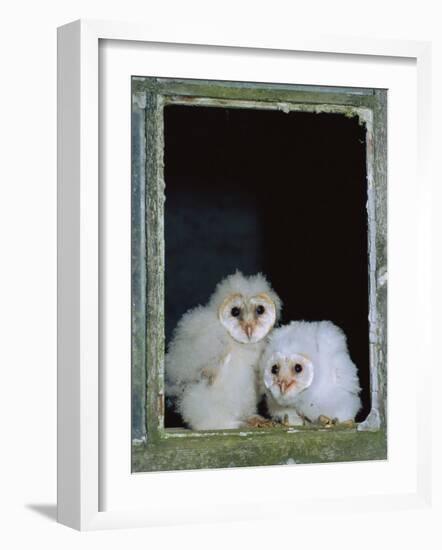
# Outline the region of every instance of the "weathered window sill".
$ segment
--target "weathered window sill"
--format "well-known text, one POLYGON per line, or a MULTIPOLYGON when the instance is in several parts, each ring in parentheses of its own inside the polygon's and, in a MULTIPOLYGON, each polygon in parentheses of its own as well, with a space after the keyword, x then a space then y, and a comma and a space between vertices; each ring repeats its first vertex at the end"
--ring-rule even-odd
POLYGON ((184 470, 207 468, 215 468, 291 464, 340 462, 346 461, 382 460, 387 458, 386 432, 382 429, 374 431, 360 431, 356 428, 337 427, 330 428, 302 427, 243 430, 226 430, 197 432, 181 429, 166 430, 162 436, 155 441, 132 446, 132 472, 184 470))

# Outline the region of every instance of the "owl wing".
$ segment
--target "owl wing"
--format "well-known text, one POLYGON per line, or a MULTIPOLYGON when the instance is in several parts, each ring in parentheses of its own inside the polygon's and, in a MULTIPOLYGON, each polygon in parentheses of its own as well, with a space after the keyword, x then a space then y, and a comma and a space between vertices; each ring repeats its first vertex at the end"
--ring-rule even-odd
POLYGON ((321 358, 330 370, 333 383, 346 391, 357 395, 360 391, 360 387, 357 372, 357 368, 351 359, 348 350, 346 337, 343 331, 338 327, 332 323, 328 322, 321 322, 318 331, 318 346, 321 358))
POLYGON ((204 369, 214 369, 221 363, 228 352, 228 348, 225 331, 213 310, 203 307, 199 307, 188 312, 183 316, 178 324, 166 355, 165 362, 166 392, 170 395, 179 395, 188 384, 200 380, 204 369))

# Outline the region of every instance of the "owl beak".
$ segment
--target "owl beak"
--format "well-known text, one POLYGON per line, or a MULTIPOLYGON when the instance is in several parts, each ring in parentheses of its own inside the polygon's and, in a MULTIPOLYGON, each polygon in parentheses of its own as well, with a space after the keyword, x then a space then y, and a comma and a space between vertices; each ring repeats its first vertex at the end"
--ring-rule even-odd
POLYGON ((245 331, 247 335, 247 336, 250 340, 253 331, 253 327, 249 324, 246 324, 245 327, 245 331))
POLYGON ((293 380, 284 380, 286 379, 279 381, 279 385, 282 393, 286 393, 295 383, 295 381, 293 380))

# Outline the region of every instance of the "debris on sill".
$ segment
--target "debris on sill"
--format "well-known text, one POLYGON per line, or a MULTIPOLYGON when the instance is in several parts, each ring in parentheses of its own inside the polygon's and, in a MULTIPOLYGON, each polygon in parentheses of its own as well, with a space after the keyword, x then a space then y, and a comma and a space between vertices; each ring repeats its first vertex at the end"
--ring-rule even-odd
POLYGON ((289 114, 291 110, 290 105, 287 103, 280 102, 276 104, 278 109, 279 110, 285 113, 285 114, 289 114))
POLYGON ((139 446, 145 444, 146 440, 146 437, 144 436, 141 438, 134 438, 132 441, 132 442, 134 446, 139 446))

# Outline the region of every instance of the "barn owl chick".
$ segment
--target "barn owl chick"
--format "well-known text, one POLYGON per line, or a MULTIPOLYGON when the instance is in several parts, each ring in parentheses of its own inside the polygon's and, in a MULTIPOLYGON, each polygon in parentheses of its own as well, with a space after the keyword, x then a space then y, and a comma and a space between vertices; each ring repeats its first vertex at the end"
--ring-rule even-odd
POLYGON ((275 419, 286 420, 291 425, 301 425, 304 418, 315 423, 321 415, 342 422, 354 419, 361 406, 359 395, 360 388, 355 364, 351 361, 347 347, 345 333, 330 321, 314 322, 294 322, 275 330, 269 338, 269 342, 260 361, 260 369, 270 415, 275 419))
POLYGON ((179 322, 165 358, 166 395, 174 397, 176 408, 191 429, 218 429, 237 428, 246 424, 249 418, 256 414, 258 396, 257 385, 257 364, 264 347, 264 340, 279 317, 281 302, 264 277, 260 274, 248 278, 237 272, 220 282, 206 306, 200 306, 187 312, 179 322))

